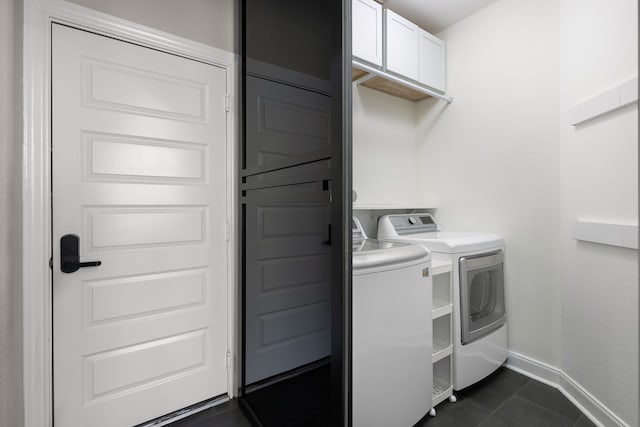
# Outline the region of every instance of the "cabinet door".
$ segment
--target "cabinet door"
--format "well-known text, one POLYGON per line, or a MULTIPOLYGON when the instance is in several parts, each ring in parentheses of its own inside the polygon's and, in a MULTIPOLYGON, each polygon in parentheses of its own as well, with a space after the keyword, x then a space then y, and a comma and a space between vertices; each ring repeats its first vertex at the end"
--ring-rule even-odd
POLYGON ((352 0, 352 55, 358 58, 382 67, 382 6, 378 3, 372 0, 352 0))
POLYGON ((444 92, 446 88, 446 66, 445 45, 444 41, 421 29, 419 41, 419 81, 424 84, 434 89, 444 92))
POLYGON ((417 53, 419 50, 419 42, 420 28, 415 24, 387 9, 386 10, 386 69, 401 75, 417 81, 419 78, 419 57, 417 53))

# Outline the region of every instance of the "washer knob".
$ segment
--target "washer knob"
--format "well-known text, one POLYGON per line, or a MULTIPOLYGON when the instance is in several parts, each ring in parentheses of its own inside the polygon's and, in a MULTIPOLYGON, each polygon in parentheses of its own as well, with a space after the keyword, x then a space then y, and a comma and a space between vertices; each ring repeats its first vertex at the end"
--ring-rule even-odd
POLYGON ((410 224, 414 225, 418 222, 417 221, 415 217, 409 217, 409 219, 408 219, 410 224))

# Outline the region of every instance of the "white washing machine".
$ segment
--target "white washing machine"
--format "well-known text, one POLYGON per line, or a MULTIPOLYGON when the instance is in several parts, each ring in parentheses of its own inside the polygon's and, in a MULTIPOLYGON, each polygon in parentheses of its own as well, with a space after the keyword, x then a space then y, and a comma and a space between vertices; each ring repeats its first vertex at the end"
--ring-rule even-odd
POLYGON ((432 297, 429 250, 419 245, 375 241, 367 238, 359 222, 354 217, 353 224, 352 340, 352 426, 357 427, 410 427, 417 423, 432 407, 432 333, 431 310, 432 297))
POLYGON ((453 265, 452 273, 454 342, 452 361, 452 377, 454 390, 459 390, 469 386, 486 377, 502 365, 507 357, 507 330, 504 291, 503 260, 504 256, 504 241, 499 235, 488 233, 456 232, 443 232, 431 214, 404 214, 383 216, 378 223, 378 239, 392 241, 418 243, 429 249, 434 259, 451 261, 453 265))

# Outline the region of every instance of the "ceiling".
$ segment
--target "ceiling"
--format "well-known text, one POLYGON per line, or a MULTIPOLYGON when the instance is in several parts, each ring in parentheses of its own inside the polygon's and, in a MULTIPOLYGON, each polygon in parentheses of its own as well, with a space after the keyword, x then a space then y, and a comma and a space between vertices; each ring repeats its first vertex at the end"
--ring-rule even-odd
POLYGON ((437 33, 492 3, 497 0, 376 0, 383 3, 383 7, 388 8, 418 25, 431 33, 437 33))

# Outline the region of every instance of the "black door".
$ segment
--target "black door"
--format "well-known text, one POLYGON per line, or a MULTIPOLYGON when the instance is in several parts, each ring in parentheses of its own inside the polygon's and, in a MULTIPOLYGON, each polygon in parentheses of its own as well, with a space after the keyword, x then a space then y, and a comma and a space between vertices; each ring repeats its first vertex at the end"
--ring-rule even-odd
POLYGON ((242 321, 241 405, 255 425, 274 426, 334 426, 349 425, 349 337, 351 260, 350 226, 351 203, 350 148, 350 1, 316 0, 242 0, 242 137, 240 175, 242 321))

